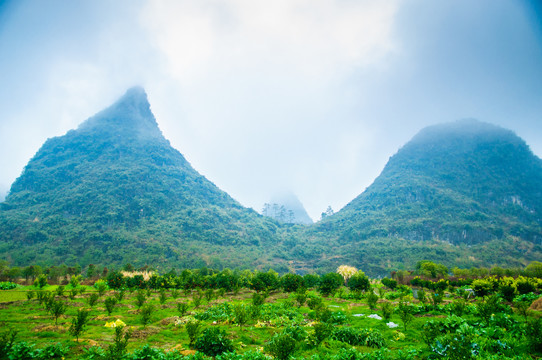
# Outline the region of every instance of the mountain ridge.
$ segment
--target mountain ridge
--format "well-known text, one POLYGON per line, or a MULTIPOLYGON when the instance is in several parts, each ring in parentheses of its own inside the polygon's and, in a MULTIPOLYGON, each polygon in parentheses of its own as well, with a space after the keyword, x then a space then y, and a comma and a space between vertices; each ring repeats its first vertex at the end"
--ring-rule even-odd
POLYGON ((268 269, 272 267, 279 271, 330 271, 345 263, 356 265, 374 277, 392 270, 415 265, 416 261, 430 258, 450 265, 473 266, 520 266, 529 260, 542 260, 542 160, 534 155, 526 143, 510 130, 474 120, 463 120, 424 128, 391 157, 381 173, 369 187, 339 211, 310 226, 280 223, 246 208, 195 170, 179 151, 173 148, 160 131, 143 88, 134 87, 112 105, 84 121, 80 126, 64 135, 48 139, 29 162, 0 207, 0 255, 18 265, 70 263, 120 265, 129 262, 136 266, 151 264, 157 267, 227 267, 268 269))

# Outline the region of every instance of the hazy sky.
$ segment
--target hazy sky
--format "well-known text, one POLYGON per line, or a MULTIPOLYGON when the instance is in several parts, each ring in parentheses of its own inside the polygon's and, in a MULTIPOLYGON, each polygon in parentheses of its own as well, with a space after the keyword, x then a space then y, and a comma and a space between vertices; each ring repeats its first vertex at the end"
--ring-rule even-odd
POLYGON ((202 0, 180 1, 96 0, 0 1, 0 193, 4 193, 47 138, 62 135, 108 105, 134 85, 144 85, 161 131, 198 171, 243 204, 259 211, 274 192, 286 189, 295 192, 315 220, 330 205, 337 211, 371 184, 391 156, 424 126, 466 118, 475 118, 511 129, 526 140, 535 154, 542 157, 542 28, 540 8, 531 4, 537 1, 501 0, 385 0, 202 0))

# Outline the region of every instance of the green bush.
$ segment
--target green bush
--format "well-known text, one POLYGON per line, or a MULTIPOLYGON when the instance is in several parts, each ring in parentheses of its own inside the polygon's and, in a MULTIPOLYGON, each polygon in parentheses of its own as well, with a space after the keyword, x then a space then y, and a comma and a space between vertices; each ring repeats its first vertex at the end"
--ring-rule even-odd
POLYGON ((42 349, 38 350, 36 358, 42 360, 57 359, 59 360, 64 358, 68 352, 70 348, 62 346, 59 342, 54 344, 51 344, 42 349))
POLYGON ((0 336, 0 359, 5 359, 10 351, 14 344, 15 339, 17 335, 17 331, 13 329, 10 328, 3 332, 0 336))
POLYGON ((373 310, 376 308, 376 305, 379 298, 378 297, 371 289, 367 295, 367 302, 370 309, 373 310))
POLYGON ((113 297, 109 297, 104 300, 104 304, 108 315, 111 315, 112 311, 113 311, 115 306, 117 303, 117 299, 113 297))
POLYGON ((216 356, 226 352, 230 352, 234 350, 234 347, 232 342, 227 336, 226 332, 216 327, 215 327, 205 329, 202 333, 197 339, 194 345, 195 349, 203 353, 208 356, 216 357, 216 356))
POLYGON ((0 282, 0 290, 9 290, 13 289, 17 287, 17 284, 7 281, 9 282, 0 282))
POLYGON ((542 352, 542 319, 538 318, 539 319, 529 319, 525 325, 525 335, 527 339, 528 343, 532 350, 539 352, 542 352))
POLYGON ((201 322, 198 320, 190 320, 185 324, 185 328, 187 332, 189 338, 190 344, 190 346, 192 346, 196 340, 200 332, 201 328, 201 322))
POLYGON ((343 278, 340 274, 336 273, 328 273, 322 276, 320 280, 320 284, 318 289, 322 296, 329 296, 333 294, 342 286, 343 282, 343 278))
POLYGON ((282 332, 273 336, 269 342, 265 345, 264 351, 270 354, 275 358, 281 360, 285 360, 290 358, 295 351, 296 347, 296 341, 290 333, 282 332))
POLYGON ((154 306, 149 304, 148 304, 141 307, 140 312, 142 322, 144 326, 151 322, 152 314, 154 311, 154 306))

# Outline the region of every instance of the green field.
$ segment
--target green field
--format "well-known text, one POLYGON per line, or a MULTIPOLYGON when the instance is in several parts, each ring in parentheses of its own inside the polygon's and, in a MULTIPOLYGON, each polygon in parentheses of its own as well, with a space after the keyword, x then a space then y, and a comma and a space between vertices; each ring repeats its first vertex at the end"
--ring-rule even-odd
MULTIPOLYGON (((0 290, 0 321, 2 336, 0 352, 5 349, 9 332, 16 334, 11 350, 31 357, 8 357, 30 359, 61 358, 70 359, 201 359, 214 348, 225 349, 231 352, 218 358, 230 359, 298 358, 329 359, 422 359, 436 358, 527 359, 540 357, 541 344, 542 324, 539 311, 531 310, 521 317, 515 305, 502 300, 497 292, 492 297, 463 299, 467 295, 450 286, 435 302, 428 290, 425 304, 414 298, 410 287, 401 286, 394 290, 373 282, 373 290, 364 294, 351 292, 343 287, 324 297, 316 288, 289 293, 279 289, 259 293, 246 288, 231 291, 208 289, 126 290, 123 299, 113 307, 110 316, 106 310, 105 299, 117 297, 120 290, 104 289, 101 297, 92 286, 79 286, 80 293, 70 295, 71 286, 66 286, 62 295, 57 294, 57 286, 45 286, 41 300, 34 298, 27 300, 26 291, 38 291, 34 286, 18 286, 15 290, 0 290), (77 341, 69 329, 79 309, 91 311, 89 321, 77 341), (56 321, 44 294, 65 306, 65 310, 56 321), (187 324, 199 323, 199 336, 191 345, 187 324), (378 319, 387 305, 393 312, 388 320, 378 319), (117 328, 105 326, 120 319, 126 326, 117 328), (142 314, 145 308, 150 309, 150 317, 145 321, 142 314), (376 299, 375 308, 371 310, 369 294, 376 299), (121 347, 125 334, 129 334, 126 348, 121 347), (184 313, 179 308, 180 302, 188 305, 184 313), (91 296, 99 298, 95 304, 89 304, 91 296), (144 305, 138 304, 138 296, 144 305), (120 350, 114 347, 121 343, 120 350)), ((539 295, 531 293, 529 304, 539 295)))

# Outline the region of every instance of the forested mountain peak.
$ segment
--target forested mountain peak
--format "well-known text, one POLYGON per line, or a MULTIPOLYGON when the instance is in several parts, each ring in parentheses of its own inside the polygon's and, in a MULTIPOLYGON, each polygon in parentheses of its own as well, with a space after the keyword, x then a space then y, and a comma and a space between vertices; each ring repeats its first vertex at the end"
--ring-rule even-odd
POLYGON ((163 135, 159 129, 155 117, 151 111, 146 92, 143 88, 138 86, 129 89, 121 98, 108 108, 98 113, 84 122, 79 126, 78 131, 86 133, 96 131, 104 133, 112 133, 120 136, 131 137, 136 136, 143 139, 163 139, 163 135))
POLYGON ((72 130, 63 136, 48 139, 29 162, 21 175, 13 184, 6 200, 0 204, 0 251, 17 263, 37 262, 60 263, 76 258, 80 264, 113 262, 189 264, 203 266, 208 264, 238 266, 243 260, 252 263, 258 258, 264 265, 268 256, 262 257, 258 245, 266 246, 276 241, 276 223, 259 215, 255 211, 245 208, 194 169, 179 151, 171 147, 159 129, 143 88, 136 87, 129 90, 114 104, 83 122, 76 130, 72 130), (242 248, 246 256, 241 259, 237 253, 242 248))

